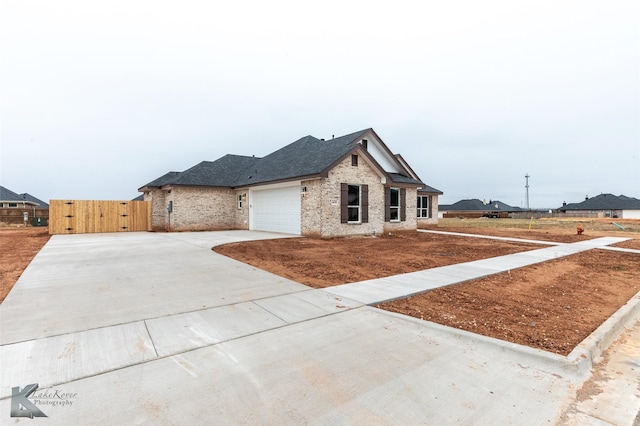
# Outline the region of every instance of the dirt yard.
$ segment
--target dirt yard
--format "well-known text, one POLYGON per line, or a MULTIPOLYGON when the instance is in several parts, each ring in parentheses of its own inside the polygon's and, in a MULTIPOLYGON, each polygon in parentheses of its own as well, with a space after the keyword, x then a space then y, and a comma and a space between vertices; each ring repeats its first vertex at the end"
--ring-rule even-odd
POLYGON ((39 251, 50 238, 47 227, 11 227, 5 226, 0 228, 0 302, 4 300, 7 295, 24 270, 39 251))
MULTIPOLYGON (((640 254, 624 253, 602 250, 594 250, 565 258, 431 291, 414 297, 380 305, 381 308, 449 326, 565 355, 640 290, 640 254)), ((271 240, 232 244, 216 247, 215 251, 304 284, 318 288, 392 275, 545 247, 537 245, 422 233, 399 233, 391 236, 330 239, 332 240, 299 239, 271 240)), ((640 221, 633 222, 623 231, 603 221, 582 222, 587 233, 576 236, 576 223, 557 223, 487 219, 467 220, 461 227, 458 219, 441 221, 442 225, 429 229, 569 243, 602 236, 618 236, 632 239, 616 246, 640 249, 640 221)))
MULTIPOLYGON (((428 292, 421 295, 380 305, 381 308, 477 333, 566 355, 614 312, 640 290, 640 254, 617 252, 606 250, 594 250, 572 256, 428 292)), ((326 240, 302 238, 235 243, 217 247, 215 251, 312 287, 320 288, 541 248, 545 245, 423 233, 397 233, 390 236, 339 238, 326 240)), ((582 221, 586 233, 580 236, 575 233, 576 222, 522 221, 507 219, 444 219, 433 230, 483 234, 569 243, 602 236, 618 236, 632 239, 616 246, 640 249, 640 221, 618 222, 626 229, 622 230, 603 220, 582 221)), ((13 228, 1 227, 0 232, 0 300, 4 299, 25 268, 49 238, 46 228, 13 228)))

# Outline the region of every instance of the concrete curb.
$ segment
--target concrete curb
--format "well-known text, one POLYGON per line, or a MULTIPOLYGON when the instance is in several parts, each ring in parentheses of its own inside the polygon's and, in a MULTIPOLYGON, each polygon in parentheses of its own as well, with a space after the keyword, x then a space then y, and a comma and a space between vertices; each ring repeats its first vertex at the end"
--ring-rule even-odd
POLYGON ((567 357, 569 363, 575 363, 577 367, 582 368, 580 372, 585 374, 589 372, 594 364, 600 361, 601 356, 617 338, 621 335, 623 331, 631 327, 636 321, 640 320, 640 290, 624 305, 619 309, 576 347, 567 357))
POLYGON ((451 338, 462 341, 470 347, 490 347, 495 349, 500 353, 507 353, 524 368, 533 368, 562 375, 570 375, 580 379, 585 379, 589 374, 594 364, 598 362, 602 354, 620 335, 624 331, 640 319, 640 291, 619 309, 576 347, 569 355, 565 356, 526 346, 493 338, 423 320, 397 313, 385 311, 387 314, 402 318, 407 321, 418 323, 432 332, 445 338, 451 338))

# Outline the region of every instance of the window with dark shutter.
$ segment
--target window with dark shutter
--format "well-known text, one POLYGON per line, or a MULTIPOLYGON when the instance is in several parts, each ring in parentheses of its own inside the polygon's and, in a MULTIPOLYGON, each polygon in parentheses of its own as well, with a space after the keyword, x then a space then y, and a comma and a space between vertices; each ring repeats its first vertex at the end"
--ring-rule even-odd
POLYGON ((341 199, 340 203, 341 207, 341 223, 364 223, 368 222, 368 185, 352 185, 345 183, 341 183, 341 199))

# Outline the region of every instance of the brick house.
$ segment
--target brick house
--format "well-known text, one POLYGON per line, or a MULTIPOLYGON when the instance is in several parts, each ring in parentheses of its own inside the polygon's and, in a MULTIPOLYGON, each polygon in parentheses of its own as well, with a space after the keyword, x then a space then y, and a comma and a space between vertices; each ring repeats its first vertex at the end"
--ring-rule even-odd
POLYGON ((262 158, 233 155, 226 155, 214 162, 204 161, 183 172, 170 172, 139 188, 145 200, 152 202, 152 226, 154 230, 201 230, 246 229, 325 237, 371 234, 403 230, 415 230, 421 223, 437 223, 438 197, 443 193, 424 184, 403 158, 393 154, 372 128, 328 140, 306 136, 262 158))
POLYGON ((26 216, 28 224, 39 224, 46 225, 48 217, 49 205, 45 202, 27 193, 18 194, 0 185, 0 222, 12 224, 23 224, 26 216))

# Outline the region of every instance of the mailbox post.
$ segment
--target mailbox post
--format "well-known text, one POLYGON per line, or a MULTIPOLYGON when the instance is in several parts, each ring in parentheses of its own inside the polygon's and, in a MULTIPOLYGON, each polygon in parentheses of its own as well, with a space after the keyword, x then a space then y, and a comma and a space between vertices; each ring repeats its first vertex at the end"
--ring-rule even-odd
POLYGON ((28 216, 29 216, 28 212, 23 212, 23 218, 25 227, 27 226, 28 220, 28 216))

